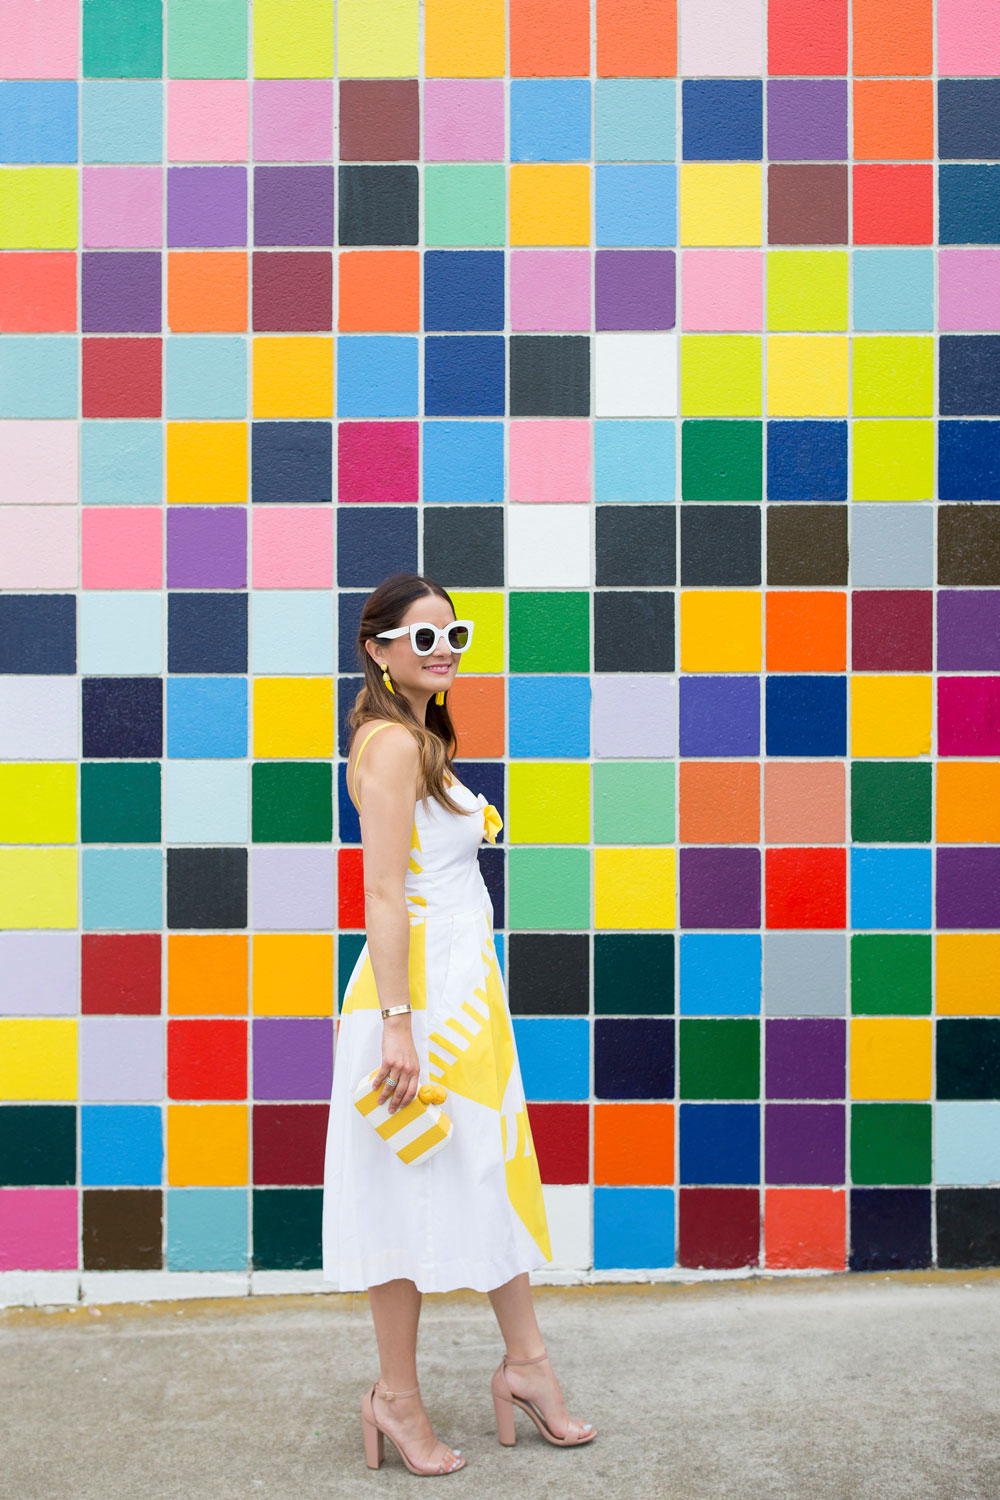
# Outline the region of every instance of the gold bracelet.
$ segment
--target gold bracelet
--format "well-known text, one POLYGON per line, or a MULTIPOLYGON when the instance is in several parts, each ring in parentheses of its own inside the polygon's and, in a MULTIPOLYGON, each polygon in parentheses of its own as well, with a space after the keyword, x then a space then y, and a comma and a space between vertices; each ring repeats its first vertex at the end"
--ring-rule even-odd
POLYGON ((412 1006, 408 1004, 386 1008, 381 1010, 381 1015, 383 1019, 395 1015, 412 1012, 412 1006))

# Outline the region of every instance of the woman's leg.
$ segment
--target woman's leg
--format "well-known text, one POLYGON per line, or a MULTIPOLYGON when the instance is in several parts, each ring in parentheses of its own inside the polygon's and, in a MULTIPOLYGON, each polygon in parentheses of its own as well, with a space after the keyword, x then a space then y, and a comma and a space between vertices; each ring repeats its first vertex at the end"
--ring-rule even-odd
POLYGON ((461 1450, 452 1450, 436 1438, 423 1406, 419 1391, 410 1396, 387 1400, 381 1394, 382 1387, 394 1392, 412 1390, 418 1383, 416 1364, 416 1343, 422 1296, 412 1279, 398 1278, 369 1288, 369 1296, 380 1360, 380 1376, 373 1402, 374 1415, 392 1436, 396 1436, 416 1465, 443 1465, 445 1470, 461 1466, 464 1461, 456 1456, 461 1450))
MULTIPOLYGON (((525 1271, 488 1293, 511 1360, 531 1359, 544 1351, 545 1343, 539 1328, 532 1299, 529 1274, 525 1271)), ((505 1376, 512 1393, 535 1404, 556 1436, 565 1437, 570 1430, 589 1430, 592 1426, 569 1416, 561 1388, 548 1358, 533 1364, 506 1366, 505 1376)))

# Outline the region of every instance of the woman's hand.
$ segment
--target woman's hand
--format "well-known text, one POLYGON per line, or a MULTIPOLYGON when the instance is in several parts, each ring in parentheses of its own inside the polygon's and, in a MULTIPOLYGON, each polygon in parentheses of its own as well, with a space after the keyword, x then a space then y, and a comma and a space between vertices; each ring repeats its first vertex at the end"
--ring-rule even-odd
POLYGON ((390 1115, 410 1103, 416 1095, 419 1084, 419 1060, 413 1039, 409 1014, 386 1018, 383 1022, 382 1063, 373 1083, 373 1091, 381 1089, 378 1104, 388 1103, 390 1115), (383 1085, 387 1077, 397 1080, 395 1088, 391 1090, 383 1085))

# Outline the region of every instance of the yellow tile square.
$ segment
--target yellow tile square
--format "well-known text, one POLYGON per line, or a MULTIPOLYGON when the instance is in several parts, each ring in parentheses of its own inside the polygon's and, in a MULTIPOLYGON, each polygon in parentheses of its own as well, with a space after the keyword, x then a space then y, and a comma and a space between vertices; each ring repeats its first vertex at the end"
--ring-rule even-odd
POLYGON ((244 1104, 209 1103, 205 1104, 167 1104, 167 1182, 172 1186, 239 1186, 248 1183, 248 1107, 244 1104))
POLYGON ((590 837, 590 810, 589 767, 585 764, 512 762, 509 769, 508 814, 508 841, 512 843, 545 844, 587 843, 590 837))
POLYGON ((872 421, 857 421, 853 425, 853 481, 852 496, 855 501, 916 501, 933 499, 934 490, 934 425, 932 421, 872 421))
POLYGON ((590 244, 590 170, 585 164, 515 164, 510 167, 510 243, 515 246, 569 246, 590 244))
POLYGON ((686 590, 681 593, 680 618, 681 670, 694 672, 760 672, 762 657, 762 594, 758 591, 727 590, 686 590))
POLYGON ((0 1100, 76 1100, 77 1094, 77 1021, 71 1018, 0 1018, 0 1100))
POLYGON ((319 336, 256 337, 253 341, 253 415, 257 418, 327 418, 333 416, 333 381, 334 355, 332 338, 319 336))
POLYGON ((851 755, 859 757, 915 757, 930 753, 932 717, 932 680, 931 676, 894 674, 879 675, 855 674, 851 680, 851 755))
POLYGON ((813 416, 846 415, 848 410, 848 341, 846 337, 803 335, 777 335, 768 338, 767 386, 768 390, 767 409, 770 416, 813 416))
POLYGON ((264 758, 330 757, 334 754, 335 724, 333 679, 325 677, 309 678, 302 677, 272 678, 258 677, 253 681, 253 755, 264 758))
POLYGON ((226 503, 243 504, 247 503, 247 425, 239 422, 175 422, 167 424, 166 440, 167 497, 169 503, 221 504, 226 503))
POLYGON ((675 924, 675 851, 671 849, 602 847, 594 851, 595 929, 643 930, 673 928, 675 924))
POLYGON ((28 762, 0 764, 0 844, 45 844, 74 843, 77 837, 76 798, 77 766, 73 764, 28 762))
POLYGON ((0 929, 64 929, 76 927, 78 922, 77 848, 0 848, 0 929))
POLYGON ((504 76, 506 66, 505 0, 425 0, 424 49, 424 68, 426 77, 458 77, 463 78, 504 76))
POLYGON ((78 237, 77 202, 77 168, 69 166, 0 167, 0 249, 45 249, 76 248, 78 237))
POLYGON ((251 989, 253 1014, 265 1015, 329 1015, 333 1013, 334 975, 332 934, 282 934, 254 934, 252 941, 252 974, 251 989))
POLYGON ((329 78, 334 72, 334 7, 329 0, 296 0, 293 6, 285 0, 253 0, 253 51, 255 76, 263 78, 329 78))
POLYGON ((733 246, 760 245, 762 241, 762 167, 756 163, 683 163, 679 169, 680 222, 680 245, 685 246, 733 246))
POLYGON ((483 593, 451 590, 450 593, 458 619, 471 619, 475 625, 472 645, 460 658, 459 671, 461 675, 503 672, 505 662, 504 613, 504 596, 499 593, 483 593))
POLYGON ((936 935, 936 1009, 938 1015, 1000 1016, 1000 933, 945 933, 936 935))
POLYGON ((853 413, 857 416, 932 416, 934 411, 934 340, 932 336, 855 336, 853 344, 853 413))
POLYGON ((862 1100, 909 1100, 930 1098, 932 1088, 932 1024, 931 1019, 895 1018, 856 1018, 851 1020, 850 1049, 851 1098, 862 1100))
POLYGON ((762 338, 756 335, 684 335, 681 340, 681 413, 687 416, 757 416, 762 412, 762 338))
POLYGON ((420 71, 419 44, 419 0, 337 0, 337 67, 339 76, 354 78, 366 77, 381 78, 416 77, 420 71))
POLYGON ((776 331, 814 330, 835 331, 846 330, 848 321, 848 260, 846 251, 772 250, 767 253, 767 328, 776 331))

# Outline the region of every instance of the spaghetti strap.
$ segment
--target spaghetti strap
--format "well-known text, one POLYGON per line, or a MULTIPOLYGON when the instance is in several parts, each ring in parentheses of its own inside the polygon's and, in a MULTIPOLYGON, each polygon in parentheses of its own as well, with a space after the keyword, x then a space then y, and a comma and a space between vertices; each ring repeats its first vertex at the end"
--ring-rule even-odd
POLYGON ((370 739, 384 728, 391 727, 392 721, 385 721, 370 730, 363 740, 356 756, 351 779, 352 788, 355 804, 357 804, 356 774, 361 757, 370 739))

